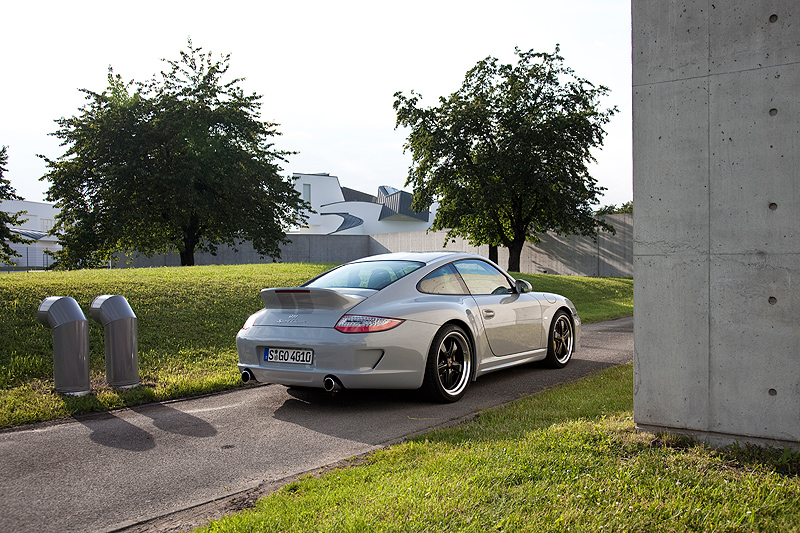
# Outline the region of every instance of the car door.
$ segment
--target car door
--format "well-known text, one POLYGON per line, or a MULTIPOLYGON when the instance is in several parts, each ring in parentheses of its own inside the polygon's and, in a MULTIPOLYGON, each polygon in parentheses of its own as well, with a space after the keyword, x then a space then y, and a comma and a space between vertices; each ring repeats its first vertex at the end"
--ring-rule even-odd
POLYGON ((491 351, 496 356, 506 356, 534 350, 542 347, 542 316, 541 305, 534 295, 530 293, 518 294, 505 275, 492 265, 480 259, 457 261, 454 265, 479 307, 481 320, 484 326, 491 351))

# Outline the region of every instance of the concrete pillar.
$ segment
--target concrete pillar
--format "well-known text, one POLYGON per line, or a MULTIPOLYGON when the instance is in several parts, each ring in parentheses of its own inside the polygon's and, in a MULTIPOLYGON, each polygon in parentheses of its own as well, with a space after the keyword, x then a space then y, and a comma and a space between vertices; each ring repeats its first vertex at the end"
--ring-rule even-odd
POLYGON ((716 444, 747 441, 800 447, 800 224, 800 5, 796 0, 729 0, 722 2, 703 0, 632 0, 633 98, 635 347, 635 421, 641 428, 686 433, 716 444))

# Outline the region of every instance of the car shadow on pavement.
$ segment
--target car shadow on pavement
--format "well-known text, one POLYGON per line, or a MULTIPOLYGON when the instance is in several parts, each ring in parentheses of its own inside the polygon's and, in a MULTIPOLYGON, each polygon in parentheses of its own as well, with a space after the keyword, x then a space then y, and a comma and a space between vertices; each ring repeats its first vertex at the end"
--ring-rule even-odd
POLYGON ((286 389, 287 399, 272 413, 275 419, 294 424, 327 435, 374 445, 379 445, 407 435, 469 417, 483 410, 581 378, 589 374, 615 365, 609 363, 575 358, 565 369, 553 370, 545 367, 539 362, 484 375, 471 384, 464 397, 458 402, 451 404, 431 403, 417 390, 343 390, 333 393, 317 389, 293 387, 286 389))

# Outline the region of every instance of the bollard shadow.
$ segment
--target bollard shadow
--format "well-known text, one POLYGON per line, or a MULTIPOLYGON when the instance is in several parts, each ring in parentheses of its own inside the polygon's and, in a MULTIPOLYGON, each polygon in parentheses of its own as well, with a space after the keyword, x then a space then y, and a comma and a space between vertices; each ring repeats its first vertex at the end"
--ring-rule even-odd
POLYGON ((102 413, 85 420, 78 420, 92 432, 88 438, 95 443, 107 447, 136 452, 145 452, 155 448, 155 442, 153 437, 150 433, 111 413, 102 413))
MULTIPOLYGON (((78 421, 91 431, 90 440, 102 446, 136 452, 150 451, 156 447, 154 435, 149 432, 123 418, 114 413, 100 413, 78 421)), ((150 404, 129 409, 136 414, 150 419, 155 427, 166 432, 194 438, 208 438, 217 435, 217 430, 209 423, 192 415, 162 404, 150 404)))
POLYGON ((151 419, 154 426, 166 432, 197 438, 208 438, 217 435, 217 430, 209 423, 193 415, 184 412, 164 404, 157 403, 138 406, 129 408, 136 413, 151 419))

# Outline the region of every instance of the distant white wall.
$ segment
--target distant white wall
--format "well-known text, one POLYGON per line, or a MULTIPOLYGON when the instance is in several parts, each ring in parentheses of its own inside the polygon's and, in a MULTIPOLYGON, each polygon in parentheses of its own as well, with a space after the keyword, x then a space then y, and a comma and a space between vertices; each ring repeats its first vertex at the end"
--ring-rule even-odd
POLYGON ((296 174, 295 188, 303 195, 303 199, 311 204, 312 210, 317 213, 306 212, 308 219, 305 227, 292 229, 292 233, 324 234, 331 233, 337 229, 341 223, 341 218, 333 216, 325 216, 321 215, 323 205, 344 201, 338 177, 326 175, 306 174, 296 174), (304 184, 308 187, 304 189, 304 184))
POLYGON ((14 200, 0 202, 0 211, 14 213, 22 211, 28 211, 24 217, 24 222, 18 227, 22 229, 45 232, 50 231, 54 224, 55 218, 59 211, 54 205, 49 203, 14 200))
MULTIPOLYGON (((55 222, 55 218, 59 210, 49 203, 12 200, 0 202, 0 211, 15 213, 23 211, 27 212, 23 217, 23 223, 15 229, 46 233, 51 230, 55 222)), ((14 265, 27 268, 37 268, 46 267, 52 264, 52 259, 44 251, 56 251, 62 249, 54 236, 45 236, 31 244, 10 244, 11 248, 21 256, 14 259, 14 265)))

